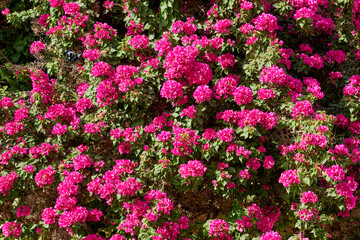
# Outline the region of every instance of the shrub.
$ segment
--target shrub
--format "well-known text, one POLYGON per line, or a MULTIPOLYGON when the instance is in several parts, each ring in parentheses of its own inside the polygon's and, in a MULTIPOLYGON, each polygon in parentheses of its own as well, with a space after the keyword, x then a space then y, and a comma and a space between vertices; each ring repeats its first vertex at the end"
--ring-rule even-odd
POLYGON ((73 2, 55 0, 43 1, 29 0, 31 8, 21 11, 1 10, 9 22, 16 25, 35 18, 40 30, 29 50, 44 67, 19 66, 18 77, 32 84, 31 92, 0 92, 0 172, 0 222, 3 236, 24 239, 290 239, 326 239, 336 235, 330 225, 337 223, 357 223, 358 219, 359 139, 360 130, 359 77, 356 73, 360 53, 355 43, 359 41, 359 1, 249 1, 244 0, 202 1, 105 1, 85 0, 73 2))

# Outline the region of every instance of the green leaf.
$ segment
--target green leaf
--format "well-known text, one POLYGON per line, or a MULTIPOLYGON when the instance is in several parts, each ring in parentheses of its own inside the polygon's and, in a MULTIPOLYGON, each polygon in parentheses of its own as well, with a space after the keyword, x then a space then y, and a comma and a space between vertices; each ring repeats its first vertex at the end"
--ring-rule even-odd
POLYGON ((303 181, 306 185, 310 186, 311 184, 310 178, 308 177, 307 177, 303 179, 303 181))
POLYGON ((22 53, 18 52, 10 56, 10 60, 14 63, 17 63, 19 61, 21 54, 22 53))

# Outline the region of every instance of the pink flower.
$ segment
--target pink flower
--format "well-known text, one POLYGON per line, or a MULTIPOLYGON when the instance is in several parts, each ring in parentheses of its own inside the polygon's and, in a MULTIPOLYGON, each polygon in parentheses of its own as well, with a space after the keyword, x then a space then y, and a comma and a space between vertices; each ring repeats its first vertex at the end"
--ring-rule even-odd
POLYGON ((24 171, 27 172, 33 172, 34 170, 34 166, 30 165, 28 165, 24 167, 24 171))
POLYGON ((171 133, 168 131, 162 131, 161 133, 157 135, 158 140, 163 141, 161 142, 165 142, 171 139, 171 133))
POLYGON ((192 160, 185 164, 181 164, 179 169, 180 175, 181 173, 182 178, 188 178, 189 176, 194 177, 201 177, 207 171, 207 167, 203 165, 201 161, 196 160, 192 160))
POLYGON ((197 110, 196 109, 194 105, 190 105, 190 106, 184 109, 183 110, 181 114, 181 117, 188 116, 190 118, 195 118, 195 114, 197 110))
POLYGON ((74 170, 78 170, 91 167, 93 165, 93 161, 92 160, 89 156, 82 154, 77 156, 73 159, 74 169, 74 170))
POLYGON ((232 136, 234 131, 233 129, 225 128, 223 129, 218 131, 217 134, 218 138, 222 141, 227 142, 231 142, 232 140, 232 136))
POLYGON ((231 66, 229 67, 233 67, 235 64, 235 59, 234 55, 233 55, 229 53, 226 53, 222 55, 218 58, 218 61, 223 69, 224 68, 231 66))
POLYGON ((45 48, 46 46, 45 44, 40 41, 36 41, 32 43, 30 47, 30 53, 33 54, 41 52, 41 50, 45 48))
POLYGON ((90 234, 88 235, 84 238, 80 239, 83 240, 106 240, 106 239, 101 237, 97 234, 90 234))
POLYGON ((38 22, 40 25, 41 25, 45 28, 47 28, 47 21, 50 16, 50 14, 42 14, 39 19, 38 22))
POLYGON ((188 217, 184 216, 180 217, 178 220, 178 224, 181 230, 182 229, 187 229, 189 226, 189 221, 188 217))
POLYGON ((22 232, 21 223, 11 222, 7 222, 3 224, 1 228, 2 228, 2 231, 5 237, 11 237, 12 234, 14 238, 19 238, 22 232))
POLYGON ((254 24, 256 29, 260 31, 268 30, 271 34, 272 33, 279 28, 277 24, 277 18, 274 16, 270 14, 264 13, 263 12, 260 16, 256 17, 253 21, 254 24))
POLYGON ((135 35, 129 40, 128 44, 132 46, 136 49, 144 49, 148 47, 149 43, 149 38, 147 36, 143 35, 135 35))
POLYGON ((275 162, 272 156, 270 155, 268 156, 266 156, 263 161, 263 165, 265 169, 270 169, 274 166, 275 162))
MULTIPOLYGON (((171 50, 172 50, 171 42, 168 39, 168 35, 167 37, 166 33, 165 33, 160 40, 156 41, 155 45, 154 50, 159 52, 159 56, 161 56, 165 54, 163 53, 167 53, 171 50)), ((130 35, 130 34, 131 33, 127 34, 130 35)), ((129 29, 128 31, 130 31, 129 29)))
POLYGON ((229 33, 229 30, 227 28, 231 26, 232 23, 233 22, 228 19, 218 20, 213 26, 213 29, 217 31, 217 33, 229 33))
POLYGON ((318 198, 316 194, 315 193, 311 191, 306 191, 308 192, 304 192, 302 195, 301 202, 306 204, 307 203, 309 202, 314 203, 318 201, 318 198))
POLYGON ((71 3, 67 3, 63 4, 63 8, 65 12, 65 14, 72 15, 74 15, 78 13, 80 9, 80 7, 78 3, 74 2, 69 2, 71 3))
POLYGON ((304 210, 300 210, 296 213, 300 216, 300 219, 306 221, 310 221, 313 215, 314 214, 307 209, 302 209, 304 210))
POLYGON ((250 103, 251 103, 253 97, 253 93, 251 89, 247 87, 243 86, 239 86, 241 87, 236 88, 234 92, 233 93, 235 102, 239 105, 250 103))
POLYGON ((183 94, 182 85, 178 82, 173 80, 169 80, 165 82, 162 87, 160 93, 161 96, 170 100, 174 100, 177 98, 181 97, 183 94))
POLYGON ((321 90, 320 84, 316 79, 309 77, 304 77, 303 81, 306 86, 307 84, 307 91, 313 93, 313 95, 317 98, 322 99, 324 97, 324 93, 321 90))
POLYGON ((31 211, 29 206, 23 206, 25 205, 18 207, 17 210, 16 216, 19 218, 23 216, 26 216, 31 214, 31 211))
POLYGON ((295 11, 297 12, 294 14, 294 18, 296 19, 301 18, 311 18, 315 13, 314 11, 306 7, 304 7, 295 11))
POLYGON ((241 220, 236 220, 237 224, 238 224, 236 228, 238 231, 243 232, 244 230, 249 228, 253 225, 250 218, 245 216, 243 216, 241 220))
POLYGON ((241 3, 241 7, 240 5, 241 9, 247 10, 250 10, 254 7, 252 2, 249 2, 245 0, 241 3))
POLYGON ((245 34, 249 33, 253 28, 254 30, 254 26, 252 24, 248 23, 244 24, 240 27, 240 32, 245 34))
POLYGON ((250 169, 251 167, 254 170, 256 170, 260 168, 261 164, 258 158, 250 158, 246 164, 246 167, 250 169))
POLYGON ((126 180, 127 181, 121 182, 121 181, 116 185, 117 193, 124 196, 134 196, 136 192, 137 191, 138 191, 142 188, 142 184, 135 179, 134 177, 131 177, 126 180))
POLYGON ((216 4, 215 3, 207 13, 207 16, 212 16, 210 15, 214 14, 214 17, 217 18, 218 16, 218 5, 216 4))
POLYGON ((18 174, 14 172, 11 173, 4 176, 0 176, 0 194, 3 194, 1 195, 6 196, 11 189, 12 186, 14 182, 18 177, 18 174))
POLYGON ((76 89, 77 92, 80 97, 84 96, 83 95, 90 85, 87 83, 82 83, 84 82, 80 83, 79 84, 76 89))
POLYGON ((325 172, 329 177, 335 181, 341 181, 345 179, 345 173, 346 173, 344 169, 339 165, 332 165, 332 166, 326 169, 325 172))
POLYGON ((52 184, 52 183, 54 179, 54 174, 57 172, 52 168, 54 167, 50 166, 46 169, 41 170, 36 174, 35 179, 36 184, 40 187, 43 187, 48 184, 52 184))
POLYGON ((220 170, 220 171, 229 167, 229 165, 223 162, 219 162, 217 166, 218 170, 220 170))
POLYGON ((252 45, 259 39, 257 37, 253 36, 249 37, 246 41, 246 44, 248 45, 252 45))
POLYGON ((92 67, 91 72, 92 75, 97 77, 99 76, 110 75, 111 73, 111 66, 107 63, 102 61, 100 62, 96 62, 94 65, 94 67, 92 67))
POLYGON ((80 98, 76 104, 76 108, 78 112, 83 113, 84 113, 86 109, 90 109, 94 106, 91 100, 87 98, 81 98, 81 100, 80 98))
POLYGON ((121 236, 118 234, 116 234, 112 236, 109 240, 126 240, 126 239, 122 234, 121 236))
POLYGON ((201 85, 197 87, 193 94, 193 96, 197 103, 200 103, 211 100, 212 92, 209 86, 207 85, 201 85))
POLYGON ((205 129, 203 134, 202 137, 207 140, 209 141, 216 138, 217 133, 214 129, 208 128, 206 129, 205 129))
POLYGON ((274 84, 283 85, 285 84, 287 80, 287 76, 284 70, 285 69, 280 68, 276 66, 272 66, 270 67, 266 67, 262 70, 259 81, 262 82, 274 84))
POLYGON ((126 142, 121 142, 118 147, 118 150, 120 154, 128 154, 130 153, 130 149, 131 147, 130 143, 126 142))
POLYGON ((325 54, 324 60, 327 60, 328 63, 336 62, 340 64, 341 62, 346 61, 345 52, 344 52, 341 50, 331 50, 325 54))
POLYGON ((211 236, 215 237, 220 240, 220 239, 225 240, 230 240, 234 239, 232 238, 230 233, 226 233, 229 231, 229 226, 226 221, 218 219, 214 220, 211 220, 209 224, 209 233, 208 231, 209 236, 211 236))
POLYGON ((279 179, 279 183, 281 183, 286 187, 290 186, 292 184, 296 183, 300 183, 300 182, 299 178, 297 174, 297 170, 288 170, 284 172, 283 172, 280 177, 279 179))
POLYGON ((246 170, 241 170, 238 175, 238 177, 245 179, 250 179, 250 172, 249 174, 248 169, 244 169, 246 170))
POLYGON ((214 87, 215 92, 218 96, 226 98, 229 96, 227 95, 232 95, 238 84, 238 80, 232 77, 224 77, 226 78, 222 78, 219 80, 218 81, 214 87))
POLYGON ((53 7, 58 7, 63 5, 64 4, 64 0, 47 0, 50 2, 50 6, 53 7))
POLYGON ((282 238, 279 233, 272 231, 268 232, 267 232, 263 234, 262 235, 260 238, 260 240, 281 240, 282 238))
POLYGON ((104 8, 106 9, 110 9, 114 6, 114 2, 112 1, 106 0, 104 3, 104 8))
POLYGON ((1 13, 5 16, 9 14, 10 13, 10 9, 6 8, 7 9, 4 9, 1 13))
POLYGON ((266 100, 267 99, 274 98, 275 96, 275 94, 273 90, 272 89, 268 89, 262 88, 257 91, 258 99, 266 100))
POLYGON ((307 116, 314 114, 314 110, 311 104, 308 100, 304 100, 306 101, 298 101, 295 105, 292 110, 291 116, 293 116, 295 118, 300 115, 307 116))
POLYGON ((305 52, 307 52, 311 54, 313 51, 311 47, 309 46, 311 45, 306 44, 302 44, 304 43, 300 44, 299 49, 300 47, 300 51, 305 52))
POLYGON ((310 57, 305 54, 301 53, 303 54, 299 54, 296 56, 298 59, 302 59, 304 64, 310 66, 311 68, 320 69, 324 67, 324 62, 323 58, 319 55, 318 54, 314 54, 314 55, 310 57))
POLYGON ((60 136, 64 134, 65 133, 66 133, 68 127, 67 125, 63 125, 59 123, 57 123, 53 128, 52 133, 50 133, 54 135, 58 135, 60 136))
POLYGON ((96 48, 97 49, 88 49, 84 50, 83 55, 81 55, 85 58, 86 58, 90 61, 97 60, 103 53, 103 52, 96 48))

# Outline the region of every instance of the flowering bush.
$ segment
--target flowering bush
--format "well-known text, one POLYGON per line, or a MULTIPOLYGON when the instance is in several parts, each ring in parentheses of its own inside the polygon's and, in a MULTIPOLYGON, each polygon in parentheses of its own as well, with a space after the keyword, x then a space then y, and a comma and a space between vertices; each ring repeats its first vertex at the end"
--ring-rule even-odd
MULTIPOLYGON (((154 240, 177 239, 259 239, 263 240, 298 239, 346 239, 332 228, 333 224, 359 224, 358 198, 360 126, 360 78, 357 67, 360 56, 358 44, 360 38, 360 1, 274 1, 219 0, 209 1, 108 1, 84 0, 73 2, 65 0, 30 0, 25 10, 2 8, 2 18, 15 25, 30 20, 37 31, 36 39, 27 50, 39 65, 14 66, 17 78, 26 80, 31 88, 26 91, 11 92, 3 88, 0 92, 0 222, 3 239, 150 239, 154 240)), ((348 235, 357 233, 351 228, 348 235)))

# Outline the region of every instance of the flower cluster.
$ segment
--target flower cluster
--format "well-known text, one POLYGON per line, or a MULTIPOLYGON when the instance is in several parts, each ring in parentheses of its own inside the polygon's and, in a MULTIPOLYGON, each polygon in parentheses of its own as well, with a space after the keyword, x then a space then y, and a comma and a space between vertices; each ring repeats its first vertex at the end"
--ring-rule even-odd
POLYGON ((43 50, 46 46, 45 44, 40 41, 36 41, 32 43, 30 47, 30 53, 33 54, 41 52, 41 50, 43 50))
POLYGON ((182 177, 184 178, 188 178, 189 176, 194 177, 201 177, 206 172, 207 168, 203 165, 201 161, 196 160, 193 160, 189 161, 187 162, 189 163, 180 165, 179 171, 182 177))
MULTIPOLYGON (((204 12, 204 1, 182 1, 183 7, 162 0, 159 6, 150 1, 101 1, 27 0, 29 7, 26 11, 2 9, 8 23, 17 25, 29 19, 35 37, 50 36, 31 44, 30 53, 47 61, 44 70, 35 69, 31 58, 21 56, 21 63, 29 63, 14 73, 15 81, 9 76, 11 67, 4 72, 5 88, 0 91, 0 194, 5 205, 13 205, 12 212, 2 211, 2 235, 6 238, 33 238, 37 234, 46 239, 72 236, 81 239, 111 240, 145 238, 156 240, 205 238, 220 239, 256 238, 262 240, 329 238, 327 225, 342 223, 344 216, 353 220, 359 209, 357 164, 360 160, 360 117, 359 113, 360 77, 356 70, 360 55, 357 45, 360 28, 360 0, 355 0, 347 8, 335 1, 289 0, 276 4, 272 1, 211 1, 204 12), (195 5, 206 14, 204 18, 192 17, 195 5), (309 35, 318 37, 319 41, 312 41, 309 35), (38 202, 47 204, 35 206, 38 202)), ((4 60, 15 61, 20 53, 18 43, 33 37, 25 30, 18 42, 5 41, 4 60)))

